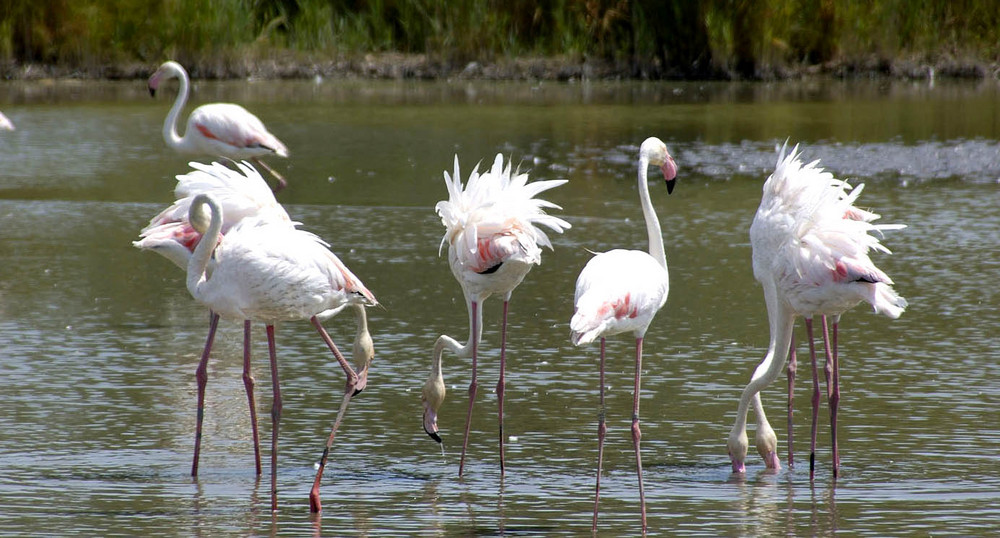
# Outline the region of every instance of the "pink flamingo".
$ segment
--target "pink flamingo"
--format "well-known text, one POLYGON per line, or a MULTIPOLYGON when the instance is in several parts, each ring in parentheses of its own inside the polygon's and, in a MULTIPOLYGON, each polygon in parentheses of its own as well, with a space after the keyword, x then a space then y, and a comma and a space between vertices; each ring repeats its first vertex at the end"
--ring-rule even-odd
POLYGON ((168 61, 161 65, 148 81, 149 92, 153 95, 163 81, 172 78, 178 78, 180 82, 180 91, 164 122, 163 135, 166 144, 179 152, 189 154, 217 155, 236 160, 249 159, 272 174, 279 181, 275 191, 280 191, 288 184, 284 178, 259 158, 265 155, 289 156, 285 145, 266 129, 261 120, 241 106, 228 103, 215 103, 199 106, 190 114, 183 138, 176 131, 177 119, 187 100, 189 92, 189 76, 178 62, 168 61))
POLYGON ((650 137, 643 142, 640 148, 638 164, 638 191, 648 233, 649 251, 617 249, 598 254, 589 261, 581 272, 576 283, 574 314, 570 322, 571 338, 574 345, 584 345, 600 338, 600 406, 598 432, 598 463, 592 528, 596 531, 603 459, 603 446, 606 433, 604 392, 605 386, 605 340, 607 336, 631 331, 636 338, 634 394, 631 431, 636 459, 643 532, 647 528, 640 446, 639 397, 643 338, 655 315, 666 302, 669 288, 669 278, 660 224, 649 196, 647 170, 650 165, 660 167, 665 178, 668 194, 672 192, 676 180, 677 168, 664 143, 658 138, 650 137))
MULTIPOLYGON (((728 438, 728 449, 734 473, 744 473, 748 442, 745 428, 749 404, 754 405, 757 422, 755 445, 768 467, 778 468, 777 439, 764 414, 759 392, 778 376, 792 347, 792 332, 795 316, 805 316, 812 357, 814 382, 812 448, 814 453, 819 399, 819 389, 811 322, 814 316, 833 316, 832 358, 827 361, 827 377, 833 444, 833 476, 839 473, 839 456, 837 444, 837 410, 840 397, 836 329, 840 314, 863 301, 870 304, 874 311, 895 319, 904 311, 908 303, 891 288, 892 280, 871 261, 868 250, 889 252, 871 232, 899 229, 904 225, 872 224, 880 216, 853 206, 863 190, 863 184, 854 188, 818 166, 818 160, 805 165, 800 161, 797 145, 788 154, 786 145, 779 150, 776 168, 764 184, 762 200, 750 229, 754 276, 763 286, 770 327, 770 343, 766 354, 742 394, 735 423, 728 438)), ((828 338, 824 319, 824 339, 828 338)))
POLYGON ((533 266, 541 263, 541 246, 553 247, 547 236, 537 225, 543 225, 558 233, 570 228, 570 224, 544 212, 545 208, 559 208, 554 204, 535 197, 539 193, 566 183, 566 180, 550 180, 527 183, 529 175, 511 171, 511 163, 504 166, 502 154, 498 154, 490 170, 480 176, 477 164, 463 190, 457 155, 454 164, 454 175, 443 172, 450 199, 438 203, 435 208, 447 230, 440 245, 447 243, 450 268, 462 287, 469 313, 470 333, 468 342, 463 345, 447 335, 440 336, 435 343, 431 375, 423 388, 423 426, 426 433, 438 443, 442 442, 438 433, 437 412, 444 400, 446 391, 441 366, 443 350, 447 349, 459 357, 472 356, 472 378, 469 388, 469 399, 459 471, 460 478, 463 473, 473 406, 478 386, 477 379, 478 346, 482 330, 481 307, 484 301, 493 294, 503 295, 499 379, 497 384, 500 460, 501 477, 505 468, 503 422, 506 351, 506 333, 508 306, 512 291, 522 281, 533 266))
MULTIPOLYGON (((194 298, 212 310, 212 323, 204 352, 198 368, 199 410, 203 409, 207 362, 219 317, 263 321, 266 326, 274 395, 271 464, 272 510, 277 510, 276 481, 278 428, 282 406, 277 367, 274 324, 279 321, 309 319, 347 375, 345 394, 322 456, 310 496, 310 507, 313 512, 321 511, 320 482, 335 434, 352 397, 366 388, 368 367, 374 356, 372 341, 367 331, 365 307, 377 304, 375 297, 351 271, 331 252, 323 241, 313 234, 264 219, 244 218, 220 241, 224 217, 222 206, 211 194, 198 194, 190 204, 190 222, 195 229, 203 231, 203 236, 191 256, 187 270, 187 288, 194 298), (354 351, 357 371, 351 367, 321 324, 321 320, 334 316, 347 307, 353 308, 359 321, 354 351), (210 261, 214 257, 214 263, 209 274, 210 261)), ((201 412, 195 442, 200 440, 201 412)))

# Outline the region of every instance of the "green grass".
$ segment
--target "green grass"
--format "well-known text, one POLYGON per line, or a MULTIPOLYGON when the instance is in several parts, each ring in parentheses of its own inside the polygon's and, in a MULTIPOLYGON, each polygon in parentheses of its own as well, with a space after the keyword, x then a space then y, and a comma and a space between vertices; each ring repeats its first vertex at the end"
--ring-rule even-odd
POLYGON ((0 60, 7 62, 42 63, 82 67, 120 62, 156 63, 169 57, 191 64, 253 58, 279 52, 332 56, 384 52, 420 53, 454 64, 475 59, 488 61, 521 56, 559 56, 573 59, 592 58, 607 60, 655 76, 761 75, 787 67, 835 61, 911 58, 926 62, 942 58, 974 58, 988 62, 1000 61, 1000 11, 993 0, 702 0, 313 0, 0 0, 0 60))

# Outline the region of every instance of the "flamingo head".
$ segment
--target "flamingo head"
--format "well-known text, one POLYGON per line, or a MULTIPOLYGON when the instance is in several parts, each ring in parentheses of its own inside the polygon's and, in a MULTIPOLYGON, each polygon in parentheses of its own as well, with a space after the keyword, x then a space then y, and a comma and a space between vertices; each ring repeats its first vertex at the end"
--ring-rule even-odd
POLYGON ((666 183, 668 194, 672 193, 676 179, 677 173, 677 166, 674 160, 670 155, 664 143, 658 137, 650 137, 643 142, 640 148, 640 159, 644 158, 648 164, 660 167, 666 183))
POLYGON ((423 422, 424 431, 433 439, 439 443, 443 442, 438 432, 437 419, 437 413, 445 398, 446 393, 446 389, 444 381, 440 371, 431 374, 423 388, 422 395, 422 402, 424 407, 423 422))
POLYGON ((732 465, 732 469, 733 473, 745 473, 745 461, 748 449, 748 438, 743 428, 733 430, 730 434, 728 441, 728 450, 732 465))
POLYGON ((198 195, 191 203, 189 207, 188 221, 191 227, 199 234, 204 235, 209 227, 211 220, 211 216, 210 211, 207 207, 207 197, 203 195, 198 195))
POLYGON ((773 429, 766 423, 758 423, 755 436, 755 444, 758 452, 764 460, 767 469, 776 471, 781 469, 779 458, 777 452, 777 438, 773 429))
POLYGON ((148 89, 151 96, 155 96, 155 93, 162 81, 177 77, 182 73, 186 73, 182 66, 178 63, 173 61, 167 61, 161 65, 153 75, 148 79, 148 89))

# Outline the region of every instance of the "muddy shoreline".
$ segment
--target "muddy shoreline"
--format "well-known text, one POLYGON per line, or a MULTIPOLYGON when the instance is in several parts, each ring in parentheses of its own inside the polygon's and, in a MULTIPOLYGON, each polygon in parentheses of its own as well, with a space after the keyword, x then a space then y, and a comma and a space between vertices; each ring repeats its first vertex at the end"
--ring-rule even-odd
MULTIPOLYGON (((264 58, 244 58, 181 59, 194 77, 206 79, 307 79, 311 78, 400 80, 407 79, 547 80, 551 81, 590 80, 740 80, 735 73, 722 69, 692 74, 654 64, 636 65, 582 58, 548 57, 513 58, 484 61, 452 61, 421 54, 377 53, 330 58, 290 54, 274 54, 264 58)), ((751 80, 777 80, 819 77, 881 77, 901 79, 956 78, 981 79, 1000 79, 1000 61, 943 56, 935 60, 871 58, 835 61, 822 64, 789 65, 761 68, 751 80)), ((28 64, 7 61, 0 64, 0 80, 84 79, 141 79, 149 76, 157 68, 158 62, 95 63, 86 65, 28 64)))

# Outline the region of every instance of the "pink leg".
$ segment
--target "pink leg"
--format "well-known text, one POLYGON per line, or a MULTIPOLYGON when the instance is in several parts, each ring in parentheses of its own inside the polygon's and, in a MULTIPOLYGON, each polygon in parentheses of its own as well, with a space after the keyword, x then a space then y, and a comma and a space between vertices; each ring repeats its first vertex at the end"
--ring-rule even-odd
POLYGON ((248 400, 255 456, 256 472, 259 477, 262 473, 259 440, 259 435, 254 393, 255 380, 251 372, 251 324, 250 320, 245 320, 244 325, 244 359, 243 380, 248 400))
POLYGON ((827 389, 828 403, 832 398, 832 368, 833 358, 831 348, 831 342, 827 317, 823 315, 822 322, 822 329, 824 342, 825 360, 823 371, 827 389))
POLYGON ((642 526, 644 535, 647 529, 646 508, 644 496, 644 490, 640 446, 641 433, 639 423, 640 380, 641 374, 641 370, 642 348, 643 338, 636 338, 636 366, 634 386, 634 395, 632 425, 631 429, 636 459, 639 488, 642 526))
POLYGON ((598 512, 598 508, 600 497, 600 481, 602 472, 604 444, 606 433, 605 378, 605 338, 602 336, 600 347, 599 410, 598 439, 598 457, 597 474, 595 490, 594 510, 592 528, 592 532, 596 532, 598 512))
POLYGON ((833 478, 837 478, 839 474, 839 454, 837 434, 837 420, 840 397, 839 376, 839 368, 838 345, 837 340, 839 320, 835 318, 832 324, 832 342, 831 347, 833 348, 832 357, 833 366, 832 375, 832 385, 828 390, 830 391, 828 401, 830 410, 832 437, 833 478))
POLYGON ((277 180, 277 184, 272 190, 274 194, 277 194, 287 186, 287 182, 282 175, 277 172, 263 161, 256 157, 250 159, 261 168, 263 168, 269 172, 277 180))
POLYGON ((267 325, 266 330, 268 342, 270 366, 272 379, 273 399, 271 414, 272 420, 271 478, 271 504, 272 512, 277 511, 277 482, 276 478, 277 470, 277 461, 279 426, 282 409, 282 398, 280 388, 276 353, 275 334, 275 330, 273 325, 267 325))
POLYGON ((314 514, 322 511, 320 488, 322 477, 335 436, 351 399, 356 393, 359 382, 359 378, 330 337, 317 318, 314 316, 311 321, 335 357, 347 376, 347 380, 345 388, 345 394, 340 408, 337 415, 323 453, 320 460, 313 486, 310 492, 310 509, 314 514))
POLYGON ((787 367, 788 389, 787 422, 788 467, 794 468, 793 455, 793 406, 795 377, 797 370, 797 360, 794 335, 790 341, 789 358, 787 367))
POLYGON ((811 442, 810 443, 810 480, 814 478, 815 460, 815 451, 817 436, 817 429, 820 395, 820 388, 818 378, 818 372, 814 338, 813 331, 812 318, 806 318, 805 323, 809 345, 812 370, 813 394, 811 401, 812 407, 811 442))
MULTIPOLYGON (((466 454, 471 422, 472 410, 478 386, 477 381, 477 366, 478 344, 478 338, 473 337, 472 354, 472 376, 468 391, 469 395, 469 402, 465 427, 462 452, 460 460, 459 477, 462 476, 464 469, 464 462, 466 454)), ((477 316, 479 315, 477 302, 473 301, 471 303, 473 331, 475 332, 475 328, 478 322, 477 316)))
POLYGON ((508 306, 509 302, 505 300, 503 303, 503 309, 501 331, 500 365, 499 378, 496 389, 498 400, 499 443, 501 479, 504 475, 505 465, 505 457, 504 434, 503 426, 504 410, 505 370, 506 360, 505 354, 506 346, 506 335, 508 306))
POLYGON ((207 366, 219 319, 217 314, 212 313, 210 319, 210 328, 204 350, 198 366, 196 370, 197 390, 197 411, 195 444, 191 475, 197 477, 200 454, 200 448, 202 437, 202 426, 204 415, 204 409, 205 391, 207 383, 207 366))

